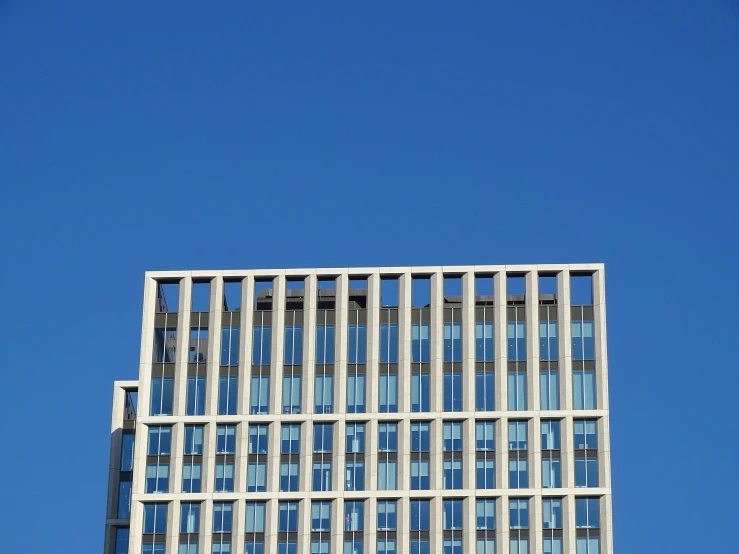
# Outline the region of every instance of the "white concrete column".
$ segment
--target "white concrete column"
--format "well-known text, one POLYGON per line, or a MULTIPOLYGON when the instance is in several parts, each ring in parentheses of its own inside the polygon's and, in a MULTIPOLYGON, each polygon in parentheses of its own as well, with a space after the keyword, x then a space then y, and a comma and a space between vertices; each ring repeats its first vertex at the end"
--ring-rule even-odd
POLYGON ((407 413, 411 411, 411 336, 412 314, 412 279, 410 273, 404 273, 398 277, 398 320, 398 346, 399 350, 398 371, 398 409, 400 413, 407 413))
POLYGON ((238 499, 233 502, 233 513, 231 550, 232 554, 244 554, 245 550, 245 529, 246 525, 245 512, 245 504, 244 500, 238 499))
POLYGON ((239 381, 237 414, 250 414, 250 405, 251 373, 253 354, 253 331, 254 309, 254 276, 247 276, 242 280, 241 289, 239 363, 239 381))
POLYGON ((304 301, 303 322, 303 361, 302 365, 303 375, 303 401, 302 414, 315 414, 315 378, 316 356, 317 293, 317 277, 314 272, 306 277, 304 283, 305 296, 304 301))
POLYGON ((475 273, 470 271, 463 274, 462 279, 462 331, 463 365, 463 411, 473 413, 476 408, 476 400, 475 375, 476 371, 475 360, 475 273))
POLYGON ((411 442, 410 438, 411 434, 411 424, 409 419, 403 419, 397 423, 398 429, 397 476, 396 484, 399 491, 406 491, 410 490, 410 480, 411 442))
POLYGON ((367 339, 367 361, 366 365, 367 379, 367 413, 375 413, 379 411, 379 359, 380 337, 379 331, 380 319, 380 275, 375 273, 367 276, 367 323, 366 327, 367 339))
MULTIPOLYGON (((186 276, 180 281, 179 290, 177 337, 177 342, 175 358, 174 398, 173 413, 177 415, 186 415, 187 384, 188 378, 187 373, 189 354, 190 326, 192 297, 192 277, 186 276)), ((150 388, 150 381, 145 387, 150 388)))
POLYGON ((443 513, 442 498, 438 496, 430 499, 430 529, 429 533, 430 539, 430 552, 438 553, 443 551, 443 513))
POLYGON ((508 406, 507 379, 508 368, 507 351, 507 277, 504 267, 494 274, 494 303, 495 323, 494 327, 495 347, 495 411, 506 411, 508 406))
POLYGON ((462 438, 463 458, 462 462, 463 470, 463 488, 474 492, 476 488, 476 420, 471 418, 463 422, 462 429, 462 438))
POLYGON ((596 367, 596 388, 597 392, 596 405, 597 409, 606 411, 609 407, 608 394, 608 363, 607 356, 606 335, 607 329, 606 325, 605 296, 605 278, 603 270, 599 270, 594 272, 592 276, 594 321, 594 336, 596 367))
POLYGON ((570 285, 569 271, 560 271, 557 276, 557 306, 559 358, 560 397, 562 410, 573 410, 572 376, 572 349, 571 326, 570 285))
POLYGON ((430 411, 439 413, 443 411, 444 391, 444 378, 443 373, 444 359, 444 275, 439 267, 439 271, 432 273, 430 280, 431 304, 430 311, 431 315, 430 334, 430 411))
POLYGON ((348 310, 349 278, 346 273, 336 276, 335 331, 334 382, 334 413, 345 413, 347 408, 347 361, 348 339, 348 310))
POLYGON ((284 353, 286 281, 284 271, 274 277, 273 284, 272 311, 272 327, 270 377, 270 401, 269 412, 273 414, 282 414, 282 384, 284 353))
POLYGON ((370 420, 365 425, 365 490, 370 491, 378 491, 378 442, 379 424, 383 420, 370 420))
MULTIPOLYGON (((144 283, 144 300, 143 305, 139 368, 139 380, 137 417, 148 416, 150 412, 150 395, 154 336, 155 320, 157 300, 157 280, 146 276, 144 283)), ((175 402, 177 398, 177 379, 175 379, 175 402)), ((174 413, 183 413, 176 410, 176 403, 174 413)))
POLYGON ((527 409, 531 411, 540 411, 540 390, 539 367, 540 350, 539 337, 539 297, 538 274, 536 266, 532 266, 525 276, 526 296, 525 304, 527 335, 527 360, 526 364, 527 376, 527 392, 528 398, 527 409))
POLYGON ((207 369, 206 406, 205 413, 211 415, 217 415, 218 407, 220 376, 220 355, 223 306, 223 278, 219 276, 210 280, 210 303, 208 328, 207 369))
POLYGON ((430 460, 429 477, 429 486, 432 491, 438 491, 442 489, 443 481, 443 420, 439 417, 430 422, 430 437, 429 456, 430 460))

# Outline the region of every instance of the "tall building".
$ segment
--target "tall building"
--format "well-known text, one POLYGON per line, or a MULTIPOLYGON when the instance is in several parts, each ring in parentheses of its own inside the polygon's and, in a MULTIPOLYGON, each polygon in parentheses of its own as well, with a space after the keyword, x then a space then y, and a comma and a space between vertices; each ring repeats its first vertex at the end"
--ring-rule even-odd
POLYGON ((115 382, 111 434, 112 440, 105 540, 105 554, 495 554, 612 554, 610 459, 604 270, 602 263, 559 265, 391 267, 372 268, 148 272, 145 279, 139 380, 115 382))

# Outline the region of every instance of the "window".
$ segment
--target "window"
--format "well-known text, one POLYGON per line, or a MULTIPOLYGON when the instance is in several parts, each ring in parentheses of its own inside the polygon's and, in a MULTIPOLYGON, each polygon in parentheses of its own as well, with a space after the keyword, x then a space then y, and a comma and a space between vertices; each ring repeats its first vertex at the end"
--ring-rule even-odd
POLYGON ((331 478, 332 474, 331 469, 332 461, 313 461, 313 491, 332 491, 332 483, 331 478))
POLYGON ((599 528, 599 516, 600 512, 599 503, 599 498, 595 497, 589 498, 576 498, 576 528, 586 528, 588 529, 599 528))
POLYGON ((380 324, 380 363, 398 363, 398 324, 380 324))
POLYGON ((427 452, 430 448, 430 425, 426 422, 411 422, 411 450, 414 452, 427 452))
POLYGON ((397 452, 397 423, 380 423, 378 427, 379 432, 378 437, 379 441, 378 446, 378 452, 397 452))
POLYGON ((266 506, 265 502, 246 502, 246 533, 265 533, 265 518, 266 506))
POLYGON ((364 324, 348 325, 348 364, 366 364, 366 346, 367 342, 366 333, 366 325, 364 324))
POLYGON ((443 554, 462 554, 462 539, 444 539, 443 544, 443 554))
POLYGON ((346 423, 346 453, 348 454, 364 452, 364 423, 346 423))
POLYGON ((257 540, 252 541, 250 538, 245 544, 245 554, 264 554, 264 542, 257 540))
POLYGON ((331 518, 330 514, 331 510, 331 502, 312 502, 311 509, 311 532, 327 532, 331 530, 331 518))
POLYGON ((397 490, 397 462, 394 460, 380 460, 378 463, 378 490, 397 490))
POLYGON ((347 374, 347 413, 363 413, 366 411, 365 404, 365 387, 366 377, 364 374, 352 373, 347 374))
POLYGON ((475 324, 475 332, 476 362, 494 362, 494 326, 493 322, 479 322, 475 324))
POLYGON ((387 540, 379 539, 377 542, 377 554, 397 554, 396 549, 396 540, 387 540))
POLYGON ((476 450, 481 451, 491 451, 495 450, 495 431, 494 427, 495 425, 494 421, 476 421, 476 450))
MULTIPOLYGON (((234 488, 234 463, 217 463, 215 467, 215 481, 214 492, 233 492, 234 488)), ((265 488, 260 489, 258 488, 255 490, 265 490, 265 488)))
POLYGON ((203 363, 208 361, 208 329, 204 327, 193 327, 190 331, 190 340, 188 358, 188 363, 203 363))
POLYGON ((251 380, 250 403, 250 413, 253 415, 263 415, 268 413, 269 409, 269 375, 253 375, 251 380))
POLYGON ((508 427, 509 439, 509 450, 527 450, 527 421, 509 421, 508 427))
POLYGON ((215 502, 213 505, 214 509, 213 524, 213 533, 232 533, 232 503, 220 502, 215 502))
POLYGON ((562 529, 562 499, 558 498, 545 498, 542 500, 543 512, 543 529, 562 529))
POLYGON ((428 531, 430 528, 430 500, 416 500, 414 499, 410 501, 410 531, 428 531))
POLYGON ((509 459, 509 488, 513 489, 526 488, 528 487, 528 460, 524 457, 519 459, 509 459))
POLYGON ((177 332, 175 327, 164 327, 155 329, 154 344, 154 363, 174 363, 176 359, 176 352, 177 332))
POLYGON ((397 529, 396 510, 396 500, 377 500, 377 512, 378 516, 377 527, 377 531, 394 531, 397 529))
POLYGON ((335 334, 334 325, 316 325, 316 364, 320 364, 322 365, 334 363, 335 339, 335 334))
POLYGON ((495 499, 478 499, 476 502, 476 526, 478 530, 495 530, 495 499))
POLYGON ((476 554, 495 554, 495 538, 477 538, 477 547, 476 554))
POLYGON ((311 540, 311 554, 329 554, 330 546, 330 541, 326 539, 320 539, 316 540, 311 540))
POLYGON ((486 369, 485 370, 476 372, 476 411, 494 411, 495 407, 495 386, 494 371, 486 369))
POLYGON ((595 360, 594 343, 594 325, 593 321, 572 321, 572 354, 573 360, 595 360))
POLYGON ((297 414, 301 413, 302 374, 289 373, 283 375, 283 388, 282 393, 283 405, 282 414, 297 414))
POLYGON ((598 445, 597 440, 597 420, 574 420, 574 429, 575 449, 597 449, 598 445))
POLYGON ((443 374, 444 389, 443 393, 444 397, 443 402, 444 403, 443 410, 449 412, 457 412, 462 411, 462 397, 463 393, 462 376, 462 372, 448 372, 443 374))
POLYGON ((135 431, 122 431, 121 450, 120 471, 124 472, 127 471, 132 471, 133 467, 133 463, 135 440, 135 431))
POLYGON ((526 321, 519 321, 517 322, 508 322, 508 361, 526 361, 526 321))
POLYGON ((179 547, 178 554, 198 554, 198 542, 189 542, 185 541, 180 543, 179 547))
POLYGON ((476 459, 476 488, 481 489, 495 489, 495 458, 490 458, 488 459, 476 459))
POLYGON ((268 437, 268 425, 259 425, 251 424, 249 427, 249 447, 248 454, 263 454, 267 453, 268 437))
POLYGON ((201 492, 201 463, 185 462, 183 465, 183 474, 182 493, 197 493, 201 492))
POLYGON ((360 460, 348 460, 346 463, 346 478, 345 489, 349 491, 359 491, 364 490, 364 462, 360 460))
POLYGON ((429 460, 411 460, 411 490, 429 490, 430 486, 429 475, 429 460))
POLYGON ((297 550, 297 541, 279 541, 278 544, 278 554, 296 554, 297 550))
POLYGON ((300 454, 300 424, 283 424, 281 431, 281 453, 286 454, 300 454))
POLYGON ((184 455, 203 455, 203 435, 204 427, 201 425, 185 425, 185 434, 184 455))
POLYGON ((444 422, 443 431, 443 437, 444 441, 443 446, 444 451, 462 451, 462 422, 444 422))
POLYGON ((412 363, 429 363, 430 359, 430 324, 426 323, 422 323, 420 324, 412 324, 412 340, 411 344, 412 348, 412 363))
POLYGON ((199 533, 200 511, 200 503, 181 503, 180 533, 199 533))
POLYGON ((230 542, 222 540, 214 540, 212 544, 212 554, 230 554, 231 550, 230 542))
POLYGON ((557 321, 550 321, 548 322, 540 322, 540 360, 545 361, 558 361, 558 355, 557 321))
POLYGON ((443 488, 446 490, 458 490, 462 489, 462 461, 458 459, 454 459, 452 460, 444 460, 443 465, 443 488))
POLYGON ((573 393, 574 409, 581 410, 596 409, 595 370, 573 370, 573 393))
POLYGON ((598 468, 598 461, 597 457, 587 455, 583 456, 576 454, 575 463, 575 487, 599 487, 598 468))
POLYGON ((271 361, 271 326, 254 326, 253 331, 253 342, 252 365, 270 365, 271 361))
POLYGON ((379 378, 379 413, 398 413, 398 375, 389 373, 380 373, 379 378))
POLYGON ((173 395, 174 379, 171 377, 153 377, 151 387, 151 397, 150 412, 152 416, 163 415, 173 415, 173 395))
POLYGON ((144 542, 142 545, 142 554, 164 554, 166 542, 161 541, 155 542, 144 542))
POLYGON ((528 538, 519 536, 518 537, 510 539, 510 554, 529 554, 528 542, 528 538))
POLYGON ((220 366, 237 366, 239 361, 239 334, 240 330, 238 326, 227 326, 222 328, 221 355, 220 366))
POLYGON ((426 412, 430 411, 430 377, 428 373, 420 372, 411 372, 411 404, 412 412, 426 412))
POLYGON ((542 488, 561 488, 561 463, 559 458, 542 458, 542 488))
POLYGON ((278 521, 278 532, 298 532, 298 502, 279 502, 278 521))
POLYGON ((332 452, 332 442, 333 424, 314 424, 314 447, 313 451, 316 453, 328 453, 332 452))
POLYGON ((576 548, 576 554, 600 554, 600 541, 599 537, 577 537, 576 548))
POLYGON ((247 492, 262 492, 266 491, 266 477, 267 465, 263 462, 249 462, 247 466, 247 492))
POLYGON ((463 353, 462 352, 462 323, 444 323, 444 362, 462 362, 463 353))
POLYGON ((344 554, 363 554, 363 541, 360 539, 353 539, 351 540, 345 540, 344 545, 344 554))
MULTIPOLYGON (((217 425, 217 435, 216 454, 235 454, 236 430, 236 425, 217 425)), ((266 430, 266 426, 252 426, 252 428, 262 427, 266 430)), ((250 436, 251 434, 251 428, 250 430, 250 436)))
POLYGON ((315 374, 315 387, 314 391, 315 403, 315 413, 322 414, 328 414, 333 413, 333 374, 315 374))
POLYGON ((205 401, 205 394, 206 380, 205 376, 193 376, 187 378, 186 415, 204 415, 205 401))
POLYGON ((302 326, 301 325, 285 326, 284 360, 285 365, 302 365, 303 345, 303 331, 302 326))
POLYGON ((144 504, 144 515, 143 534, 162 534, 166 533, 167 515, 167 503, 154 503, 152 504, 144 504))
POLYGON ((281 462, 280 469, 280 491, 285 492, 293 492, 298 490, 299 486, 299 462, 295 461, 296 462, 281 462))
POLYGON ((120 519, 130 519, 131 497, 131 492, 132 482, 130 478, 126 479, 121 479, 119 483, 118 505, 117 512, 117 517, 120 519))
POLYGON ((561 537, 543 537, 543 554, 563 554, 563 545, 561 537))
POLYGON ((222 375, 219 379, 218 415, 236 415, 237 411, 238 375, 222 375))
POLYGON ((542 442, 542 450, 560 450, 560 420, 542 420, 541 424, 542 442))
POLYGON ((164 464, 157 463, 153 464, 148 464, 146 472, 146 493, 167 493, 169 488, 169 464, 164 464))
POLYGON ((527 410, 526 372, 524 371, 508 371, 508 410, 515 411, 527 410))
POLYGON ((528 499, 512 499, 509 501, 510 517, 510 529, 529 529, 529 503, 528 499))
POLYGON ((540 392, 541 410, 560 410, 559 391, 559 376, 558 371, 540 371, 540 392))
POLYGON ((429 554, 430 550, 430 545, 429 540, 424 539, 420 540, 410 540, 410 550, 411 554, 429 554))
POLYGON ((148 449, 147 454, 150 456, 167 455, 171 454, 171 426, 150 426, 148 436, 148 449))
POLYGON ((116 531, 115 554, 128 554, 129 550, 129 539, 130 531, 128 527, 124 528, 117 528, 116 531))

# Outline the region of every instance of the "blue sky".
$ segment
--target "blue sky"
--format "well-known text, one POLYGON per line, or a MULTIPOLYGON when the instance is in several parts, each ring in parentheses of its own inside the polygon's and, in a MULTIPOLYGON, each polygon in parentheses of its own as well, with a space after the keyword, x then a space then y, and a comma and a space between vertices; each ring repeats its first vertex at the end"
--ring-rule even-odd
POLYGON ((4 294, 4 379, 0 397, 5 413, 1 531, 6 551, 97 553, 102 547, 112 381, 137 376, 143 271, 149 269, 604 261, 607 265, 615 544, 620 553, 723 551, 739 486, 736 476, 736 345, 739 146, 739 4, 735 0, 584 2, 217 2, 51 2, 0 0, 0 201, 3 205, 0 280, 4 294))

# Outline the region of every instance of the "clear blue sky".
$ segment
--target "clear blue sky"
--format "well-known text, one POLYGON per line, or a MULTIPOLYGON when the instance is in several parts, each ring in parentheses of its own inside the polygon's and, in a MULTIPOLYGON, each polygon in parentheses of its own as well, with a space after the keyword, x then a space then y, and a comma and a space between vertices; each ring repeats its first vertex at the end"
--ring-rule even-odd
POLYGON ((149 269, 602 261, 607 264, 609 315, 615 542, 618 553, 639 554, 726 551, 738 492, 736 434, 737 256, 739 181, 739 3, 735 0, 585 2, 262 2, 51 2, 0 0, 0 183, 4 361, 0 401, 6 417, 0 457, 3 551, 99 553, 102 548, 112 381, 137 377, 143 271, 149 269))

